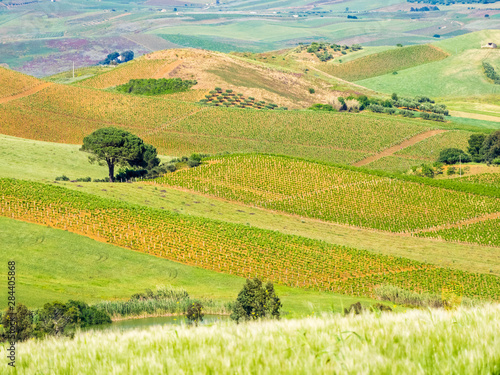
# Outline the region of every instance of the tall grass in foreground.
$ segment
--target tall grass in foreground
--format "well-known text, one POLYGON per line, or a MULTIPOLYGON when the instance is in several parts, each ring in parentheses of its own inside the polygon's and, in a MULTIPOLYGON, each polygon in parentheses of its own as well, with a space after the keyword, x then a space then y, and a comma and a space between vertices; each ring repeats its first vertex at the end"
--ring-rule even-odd
POLYGON ((103 301, 93 305, 97 309, 106 311, 114 320, 135 318, 136 317, 169 315, 186 314, 190 305, 196 302, 201 303, 205 314, 229 314, 231 310, 231 302, 226 303, 208 299, 192 299, 185 289, 170 286, 158 285, 155 292, 147 288, 145 292, 134 294, 128 301, 103 301))
POLYGON ((189 306, 196 302, 202 303, 205 314, 230 314, 230 304, 211 300, 186 298, 181 300, 171 299, 151 299, 141 300, 119 301, 103 301, 92 306, 105 311, 115 320, 146 316, 156 316, 180 314, 186 314, 189 306))
MULTIPOLYGON (((265 374, 291 373, 300 374, 492 374, 500 374, 500 305, 486 305, 481 308, 461 308, 455 311, 437 310, 414 310, 399 314, 385 313, 369 313, 357 316, 328 315, 297 320, 267 321, 248 324, 221 323, 212 326, 186 327, 159 326, 122 332, 116 331, 78 333, 73 340, 53 338, 38 342, 34 341, 19 344, 16 370, 9 372, 21 374, 172 374, 185 373, 248 374, 252 373, 265 374)), ((5 346, 0 348, 0 358, 6 358, 5 346)))

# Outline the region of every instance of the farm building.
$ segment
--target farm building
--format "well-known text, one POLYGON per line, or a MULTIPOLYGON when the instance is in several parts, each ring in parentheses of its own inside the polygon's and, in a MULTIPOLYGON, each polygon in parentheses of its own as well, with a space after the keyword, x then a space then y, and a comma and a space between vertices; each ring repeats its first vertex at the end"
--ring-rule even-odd
POLYGON ((481 48, 489 48, 494 49, 498 48, 497 45, 497 44, 490 42, 486 44, 481 46, 481 48))

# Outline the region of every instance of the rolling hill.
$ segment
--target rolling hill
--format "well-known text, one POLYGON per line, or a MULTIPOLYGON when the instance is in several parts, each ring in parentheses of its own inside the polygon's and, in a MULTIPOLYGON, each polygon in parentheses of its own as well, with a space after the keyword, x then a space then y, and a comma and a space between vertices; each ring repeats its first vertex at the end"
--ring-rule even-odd
POLYGON ((133 132, 155 146, 161 154, 181 156, 195 152, 213 153, 224 152, 264 152, 282 154, 338 163, 351 164, 437 126, 436 123, 368 113, 324 113, 312 111, 259 111, 243 109, 208 107, 179 100, 179 96, 147 97, 129 95, 72 85, 51 84, 34 93, 27 92, 19 97, 9 97, 6 102, 0 104, 0 132, 7 135, 37 140, 65 143, 80 144, 85 136, 100 127, 117 126, 133 132))
POLYGON ((387 74, 371 78, 358 80, 356 83, 377 91, 388 93, 396 92, 400 94, 409 96, 424 95, 434 97, 464 97, 478 95, 498 94, 500 92, 498 87, 487 80, 482 67, 483 60, 489 62, 498 69, 500 69, 500 50, 480 49, 481 44, 490 41, 500 41, 500 32, 496 30, 484 30, 473 33, 434 43, 436 47, 446 50, 451 55, 445 59, 399 71, 397 75, 387 74))

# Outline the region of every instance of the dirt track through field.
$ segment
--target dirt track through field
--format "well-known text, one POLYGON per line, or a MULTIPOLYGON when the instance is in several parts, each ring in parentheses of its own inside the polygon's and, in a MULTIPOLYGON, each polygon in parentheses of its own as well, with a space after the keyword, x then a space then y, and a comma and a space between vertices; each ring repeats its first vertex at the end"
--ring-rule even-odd
POLYGON ((475 224, 481 222, 491 220, 500 219, 500 212, 492 213, 478 217, 464 220, 457 223, 451 224, 445 224, 429 228, 417 230, 412 232, 412 234, 422 233, 429 232, 433 232, 445 229, 458 228, 465 225, 475 224))
POLYGON ((363 166, 380 159, 384 157, 393 155, 393 154, 402 149, 406 148, 422 141, 426 139, 436 135, 447 131, 448 130, 439 129, 433 130, 421 133, 397 145, 391 147, 379 153, 372 156, 366 158, 352 165, 359 167, 363 166))
POLYGON ((176 68, 182 63, 182 60, 177 60, 173 62, 168 64, 167 64, 161 68, 161 69, 156 72, 153 78, 157 79, 164 78, 165 78, 165 76, 171 72, 176 68))
POLYGON ((8 97, 0 98, 0 104, 2 104, 18 99, 28 96, 32 95, 52 85, 54 83, 47 82, 42 84, 23 92, 8 97))

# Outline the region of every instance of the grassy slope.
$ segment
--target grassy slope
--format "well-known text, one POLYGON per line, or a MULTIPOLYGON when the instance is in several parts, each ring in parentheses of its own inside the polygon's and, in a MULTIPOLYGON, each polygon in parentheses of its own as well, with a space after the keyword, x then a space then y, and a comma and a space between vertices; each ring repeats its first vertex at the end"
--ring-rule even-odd
MULTIPOLYGON (((299 373, 358 374, 364 373, 389 374, 497 374, 500 370, 500 343, 498 339, 500 306, 496 305, 473 309, 417 311, 412 311, 402 314, 371 314, 345 318, 339 315, 278 322, 262 322, 238 325, 228 323, 205 327, 153 327, 122 332, 115 331, 78 333, 73 340, 56 338, 19 344, 17 369, 8 373, 38 374, 42 372, 55 374, 78 373, 109 374, 110 372, 135 374, 150 373, 203 373, 232 374, 236 373, 255 374, 299 373)), ((7 346, 0 350, 0 356, 7 357, 7 346)))
MULTIPOLYGON (((495 274, 500 275, 500 258, 493 249, 472 245, 462 245, 409 237, 400 237, 385 233, 347 227, 319 221, 282 214, 209 197, 193 192, 133 184, 81 183, 61 182, 62 186, 100 196, 155 208, 160 208, 181 213, 253 226, 264 229, 277 230, 285 234, 292 234, 321 240, 335 244, 398 256, 473 272, 488 273, 491 268, 495 274)), ((0 172, 0 177, 12 177, 50 182, 56 175, 65 174, 73 178, 89 175, 99 177, 106 175, 106 169, 88 163, 86 155, 78 151, 78 146, 23 140, 14 137, 0 136, 1 143, 0 162, 5 166, 0 172), (27 160, 21 155, 32 155, 27 160)))
MULTIPOLYGON (((169 285, 185 288, 191 296, 202 298, 209 298, 226 301, 235 299, 244 282, 242 278, 185 265, 164 259, 99 242, 83 236, 61 230, 0 217, 0 239, 3 250, 0 254, 0 259, 5 265, 8 260, 16 260, 17 284, 16 293, 17 301, 36 308, 47 302, 55 300, 80 299, 89 302, 96 302, 103 299, 123 299, 147 288, 153 289, 158 285, 169 285)), ((307 291, 278 285, 277 290, 284 303, 284 311, 291 311, 291 316, 304 315, 313 311, 329 311, 334 304, 336 311, 340 311, 342 304, 346 305, 359 300, 368 303, 374 301, 364 298, 353 298, 331 293, 307 291)), ((6 308, 7 291, 4 287, 0 292, 0 309, 6 308)), ((6 278, 6 271, 2 270, 1 276, 6 278)))
POLYGON ((493 94, 500 93, 500 87, 487 81, 481 63, 485 60, 490 62, 498 68, 500 64, 500 50, 494 50, 480 49, 480 44, 490 40, 498 40, 500 36, 499 30, 485 30, 480 32, 464 35, 434 44, 438 47, 446 50, 452 55, 446 59, 419 66, 402 71, 397 75, 388 74, 358 81, 358 83, 371 89, 387 93, 396 92, 403 95, 424 95, 434 97, 451 97, 493 94))
POLYGON ((420 45, 393 49, 359 58, 342 64, 324 64, 318 68, 332 75, 351 81, 358 81, 402 70, 436 61, 442 60, 446 58, 448 54, 439 49, 429 45, 420 45))

